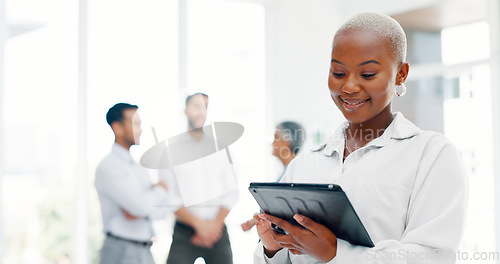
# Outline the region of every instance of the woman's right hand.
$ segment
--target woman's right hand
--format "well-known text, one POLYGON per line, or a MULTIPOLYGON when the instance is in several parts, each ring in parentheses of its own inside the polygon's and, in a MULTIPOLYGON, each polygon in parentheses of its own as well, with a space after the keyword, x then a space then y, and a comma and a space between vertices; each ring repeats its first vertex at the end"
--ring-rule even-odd
POLYGON ((269 258, 273 257, 276 253, 277 252, 283 248, 283 247, 278 244, 273 238, 271 232, 274 232, 271 228, 271 224, 269 221, 265 220, 260 217, 260 214, 255 214, 254 219, 258 224, 256 225, 258 234, 264 247, 264 252, 268 258, 269 258))

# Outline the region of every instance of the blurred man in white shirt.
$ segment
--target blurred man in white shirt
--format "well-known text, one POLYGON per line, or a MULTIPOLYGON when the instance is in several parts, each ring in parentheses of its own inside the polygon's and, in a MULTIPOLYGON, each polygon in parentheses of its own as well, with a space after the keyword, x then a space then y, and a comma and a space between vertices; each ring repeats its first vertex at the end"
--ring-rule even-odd
POLYGON ((99 164, 96 171, 95 185, 100 199, 103 221, 103 232, 107 235, 101 251, 100 264, 155 264, 150 249, 154 232, 151 220, 166 217, 166 212, 160 206, 165 205, 167 201, 167 187, 164 181, 160 181, 156 184, 152 184, 147 171, 132 159, 129 150, 132 145, 139 144, 139 139, 142 132, 140 119, 136 112, 138 108, 137 106, 123 103, 118 103, 108 110, 106 118, 115 135, 115 142, 110 153, 99 164))
MULTIPOLYGON (((173 239, 168 258, 166 264, 193 264, 198 257, 202 257, 207 264, 232 264, 232 252, 228 233, 224 221, 230 210, 234 205, 238 198, 236 183, 230 161, 228 151, 221 150, 200 159, 177 166, 167 172, 172 194, 181 201, 177 204, 182 204, 175 213, 177 219, 174 229, 173 239)), ((186 108, 185 113, 187 117, 189 137, 186 143, 186 149, 205 148, 214 144, 214 138, 205 134, 202 128, 205 122, 207 114, 208 96, 204 94, 198 93, 187 97, 186 102, 186 108)))

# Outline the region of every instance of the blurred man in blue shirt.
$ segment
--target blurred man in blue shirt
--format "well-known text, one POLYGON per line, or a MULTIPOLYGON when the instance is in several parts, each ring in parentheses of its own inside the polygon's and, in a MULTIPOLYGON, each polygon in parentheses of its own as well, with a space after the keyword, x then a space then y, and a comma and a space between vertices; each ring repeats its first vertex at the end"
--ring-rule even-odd
POLYGON ((157 206, 165 205, 167 201, 167 187, 164 181, 160 181, 156 184, 152 183, 146 170, 134 161, 131 156, 129 150, 131 146, 139 143, 141 132, 141 121, 137 113, 138 106, 123 103, 119 103, 110 108, 106 116, 107 122, 111 127, 115 136, 115 141, 110 152, 99 164, 96 171, 95 184, 101 204, 103 223, 103 231, 106 236, 101 252, 100 259, 100 264, 155 264, 150 249, 154 232, 151 220, 166 217, 166 211, 157 206))

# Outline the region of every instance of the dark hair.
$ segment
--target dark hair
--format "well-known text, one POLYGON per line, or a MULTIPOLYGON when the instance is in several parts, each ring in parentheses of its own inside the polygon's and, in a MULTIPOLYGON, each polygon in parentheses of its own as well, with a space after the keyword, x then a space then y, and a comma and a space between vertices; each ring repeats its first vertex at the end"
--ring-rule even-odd
POLYGON ((125 103, 118 103, 109 109, 106 115, 106 120, 110 127, 113 122, 121 122, 124 118, 123 111, 129 109, 138 109, 138 106, 125 103))
POLYGON ((187 105, 185 106, 187 106, 192 97, 196 95, 201 95, 207 98, 208 100, 208 95, 204 93, 197 92, 197 93, 192 94, 188 96, 187 96, 185 104, 187 105))
POLYGON ((290 150, 295 154, 297 154, 301 148, 305 140, 305 131, 303 127, 299 124, 295 122, 289 121, 284 121, 277 125, 277 129, 282 136, 283 139, 288 141, 290 146, 290 150))

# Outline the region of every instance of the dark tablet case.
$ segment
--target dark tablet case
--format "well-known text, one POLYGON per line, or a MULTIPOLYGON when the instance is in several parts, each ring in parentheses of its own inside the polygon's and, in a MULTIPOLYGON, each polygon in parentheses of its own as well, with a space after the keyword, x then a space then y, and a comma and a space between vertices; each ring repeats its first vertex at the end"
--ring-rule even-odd
POLYGON ((297 213, 306 216, 330 229, 338 238, 345 240, 354 245, 359 245, 369 247, 373 247, 374 245, 346 195, 339 185, 331 184, 303 184, 281 183, 251 183, 249 189, 263 211, 268 214, 284 219, 296 225, 301 226, 293 219, 293 215, 297 213))

